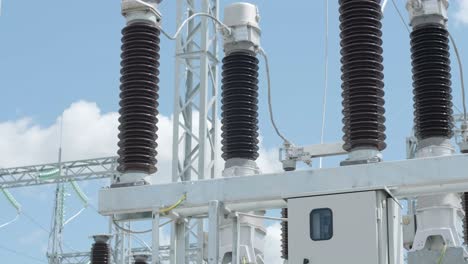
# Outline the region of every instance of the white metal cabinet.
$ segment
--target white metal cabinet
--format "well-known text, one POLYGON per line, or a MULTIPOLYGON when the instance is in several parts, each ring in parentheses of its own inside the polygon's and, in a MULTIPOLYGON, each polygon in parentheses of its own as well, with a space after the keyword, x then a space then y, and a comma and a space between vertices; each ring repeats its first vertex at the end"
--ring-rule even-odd
MULTIPOLYGON (((348 263, 371 264, 388 264, 388 244, 387 201, 392 202, 384 191, 369 191, 367 192, 360 192, 289 199, 288 203, 289 249, 289 263, 298 264, 337 264, 348 263), (315 209, 324 209, 329 208, 332 213, 332 235, 329 240, 313 241, 311 231, 311 212, 315 209)), ((322 221, 323 226, 322 230, 325 235, 329 232, 326 221, 322 221)), ((317 221, 313 221, 317 231, 317 221)))

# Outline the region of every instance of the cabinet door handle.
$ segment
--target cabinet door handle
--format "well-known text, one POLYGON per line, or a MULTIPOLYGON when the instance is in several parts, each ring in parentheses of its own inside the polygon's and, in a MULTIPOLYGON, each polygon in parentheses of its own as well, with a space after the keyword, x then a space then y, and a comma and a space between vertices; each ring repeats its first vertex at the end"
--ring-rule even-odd
POLYGON ((304 259, 303 262, 303 264, 310 264, 310 260, 308 259, 304 259))

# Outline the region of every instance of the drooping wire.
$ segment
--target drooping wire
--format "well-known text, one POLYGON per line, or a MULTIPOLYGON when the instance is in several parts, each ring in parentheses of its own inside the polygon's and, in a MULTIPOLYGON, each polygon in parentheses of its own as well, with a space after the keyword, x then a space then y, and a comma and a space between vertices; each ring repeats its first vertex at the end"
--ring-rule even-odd
POLYGON ((42 263, 47 263, 47 262, 43 260, 29 255, 25 253, 14 250, 1 245, 0 244, 0 249, 5 251, 8 252, 12 253, 18 256, 24 257, 29 259, 32 260, 42 263))
POLYGON ((113 221, 114 226, 118 229, 130 234, 143 234, 147 233, 152 232, 152 229, 142 230, 141 231, 131 230, 123 227, 119 225, 115 219, 111 220, 113 221))
MULTIPOLYGON (((48 229, 38 222, 32 217, 23 210, 22 213, 22 215, 26 217, 29 221, 37 226, 41 229, 46 233, 49 235, 51 235, 51 233, 48 229)), ((79 251, 75 249, 68 245, 67 243, 63 242, 64 246, 68 249, 74 252, 78 252, 79 251)))
POLYGON ((173 40, 177 39, 178 36, 181 32, 185 25, 193 19, 199 16, 202 16, 210 18, 219 25, 223 28, 223 33, 229 35, 231 34, 231 28, 226 25, 218 19, 210 14, 206 13, 195 13, 183 21, 179 27, 176 31, 176 33, 172 36, 170 35, 161 28, 161 31, 168 39, 173 40))
POLYGON ((459 52, 458 48, 454 39, 451 33, 449 31, 449 37, 453 47, 456 55, 459 68, 459 71, 461 86, 462 101, 463 111, 464 121, 467 122, 467 114, 466 101, 465 92, 464 77, 463 66, 459 52))
POLYGON ((140 245, 144 246, 145 247, 150 251, 152 251, 152 248, 142 239, 137 236, 137 235, 129 233, 130 236, 133 237, 136 241, 140 243, 140 245))
POLYGON ((268 107, 270 119, 272 125, 277 135, 283 140, 285 145, 287 144, 289 145, 293 143, 287 139, 280 131, 275 121, 273 112, 272 101, 272 95, 271 80, 269 64, 268 57, 266 53, 263 49, 264 48, 259 48, 259 52, 262 56, 264 58, 266 71, 267 79, 267 84, 268 90, 267 94, 268 100, 268 107))
POLYGON ((16 218, 14 218, 11 220, 7 222, 0 225, 0 229, 10 225, 17 221, 19 219, 20 215, 20 213, 17 213, 15 217, 16 218))
MULTIPOLYGON (((163 208, 162 207, 159 211, 159 214, 166 214, 180 206, 183 202, 184 201, 186 200, 187 196, 185 193, 177 202, 170 206, 163 208)), ((115 219, 112 219, 113 222, 116 227, 121 230, 128 233, 135 234, 143 234, 148 233, 152 231, 152 229, 145 230, 139 231, 130 230, 120 226, 115 219)), ((170 220, 168 221, 163 223, 158 226, 161 227, 173 221, 174 220, 170 220)))
POLYGON ((235 212, 239 215, 240 215, 253 218, 258 218, 268 220, 278 221, 287 222, 288 220, 288 218, 284 218, 272 217, 259 215, 246 213, 239 212, 235 212))
MULTIPOLYGON (((328 56, 329 52, 329 46, 328 48, 329 42, 329 5, 328 0, 324 0, 325 4, 325 48, 324 46, 325 52, 325 66, 324 73, 325 71, 324 82, 324 87, 322 103, 322 119, 320 139, 320 143, 323 144, 324 142, 325 127, 326 117, 327 95, 328 89, 328 68, 329 60, 328 56)), ((319 157, 319 168, 322 168, 323 157, 319 157)))
MULTIPOLYGON (((463 111, 464 121, 467 122, 467 114, 466 99, 465 92, 464 77, 463 66, 457 45, 451 33, 449 32, 448 31, 450 40, 454 49, 458 64, 459 68, 460 81, 461 85, 462 103, 463 107, 463 111)), ((410 29, 403 16, 398 6, 395 1, 396 0, 392 0, 393 5, 399 15, 401 22, 403 23, 409 34, 411 33, 410 29)), ((457 108, 456 105, 455 108, 457 108)))
POLYGON ((445 244, 441 251, 440 257, 439 258, 437 264, 442 264, 445 256, 446 255, 447 245, 445 244))
POLYGON ((0 229, 10 225, 17 221, 19 219, 21 212, 21 206, 19 203, 7 189, 1 188, 1 191, 5 197, 6 197, 9 202, 16 210, 16 216, 11 220, 0 225, 0 229))
POLYGON ((86 208, 87 207, 84 207, 75 214, 68 219, 63 223, 63 226, 67 225, 69 223, 79 216, 86 208))
POLYGON ((395 1, 396 0, 392 0, 392 3, 398 14, 402 23, 403 23, 409 35, 411 32, 411 31, 402 14, 398 6, 395 1))
MULTIPOLYGON (((113 223, 116 228, 121 230, 127 233, 132 234, 143 234, 147 233, 152 232, 153 229, 152 228, 150 229, 139 231, 131 230, 123 227, 119 225, 115 219, 112 219, 113 223)), ((159 227, 162 227, 174 221, 175 220, 171 220, 173 219, 169 220, 160 224, 159 227)))
POLYGON ((83 209, 82 207, 79 211, 64 222, 63 225, 64 226, 69 223, 75 219, 85 211, 85 209, 87 209, 89 205, 89 200, 85 193, 83 192, 79 186, 75 181, 71 181, 70 183, 73 189, 83 203, 83 209))
POLYGON ((381 10, 383 14, 384 12, 384 11, 387 5, 388 1, 389 0, 384 0, 381 5, 381 10))

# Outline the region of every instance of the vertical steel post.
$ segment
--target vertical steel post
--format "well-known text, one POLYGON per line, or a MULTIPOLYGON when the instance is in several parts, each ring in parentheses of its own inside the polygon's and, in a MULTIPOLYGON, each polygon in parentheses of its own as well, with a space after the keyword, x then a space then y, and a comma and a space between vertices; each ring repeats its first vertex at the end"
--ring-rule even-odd
POLYGON ((160 264, 160 257, 159 246, 160 248, 159 231, 160 219, 159 208, 155 208, 153 209, 152 218, 152 264, 160 264))
POLYGON ((222 213, 222 203, 219 201, 211 201, 209 205, 209 220, 208 255, 208 264, 219 264, 220 259, 219 252, 219 240, 220 236, 219 227, 220 222, 222 213))
POLYGON ((232 246, 233 244, 232 255, 232 264, 240 264, 239 249, 240 251, 240 227, 239 216, 237 213, 233 218, 232 224, 233 228, 232 233, 233 231, 233 241, 232 246))

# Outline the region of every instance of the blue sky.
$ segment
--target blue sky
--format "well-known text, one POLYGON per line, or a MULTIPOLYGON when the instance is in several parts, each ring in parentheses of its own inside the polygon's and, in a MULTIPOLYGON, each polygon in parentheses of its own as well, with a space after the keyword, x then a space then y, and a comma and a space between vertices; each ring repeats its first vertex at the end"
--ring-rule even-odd
MULTIPOLYGON (((111 155, 115 153, 116 112, 118 108, 120 48, 120 31, 124 24, 120 11, 120 1, 65 1, 53 0, 45 1, 3 0, 3 9, 0 18, 0 85, 2 93, 0 99, 0 163, 3 167, 55 161, 58 142, 57 119, 65 110, 64 156, 69 159, 111 155)), ((324 80, 324 1, 295 1, 292 5, 284 1, 252 0, 260 7, 263 47, 269 54, 273 86, 273 100, 276 118, 281 130, 296 144, 319 144, 324 80)), ((390 2, 383 21, 387 120, 387 149, 383 152, 386 160, 405 159, 405 138, 410 134, 412 123, 412 94, 409 37, 390 2)), ((0 256, 5 263, 41 263, 46 261, 44 254, 48 235, 43 229, 49 229, 53 198, 53 186, 12 190, 27 214, 34 219, 35 224, 25 216, 12 225, 0 230, 0 256), (20 253, 13 253, 4 249, 6 247, 20 253)), ((335 142, 342 138, 339 37, 337 1, 330 1, 329 50, 329 86, 327 106, 325 142, 335 142)), ((160 108, 164 135, 170 135, 170 117, 173 106, 173 71, 174 43, 162 37, 161 49, 160 108)), ((89 235, 106 232, 106 220, 101 218, 93 210, 89 209, 67 227, 65 237, 69 246, 78 250, 88 250, 90 246, 89 235)), ((262 65, 260 92, 260 129, 263 140, 263 165, 272 167, 263 169, 267 171, 278 166, 274 161, 274 149, 282 143, 275 135, 269 122, 266 104, 266 81, 262 65)), ((468 42, 468 0, 451 1, 450 18, 450 30, 457 41, 462 57, 466 57, 468 42)), ((164 0, 162 4, 163 26, 167 32, 175 32, 175 1, 164 0)), ((461 109, 458 67, 453 63, 453 76, 454 104, 461 109)), ((15 211, 0 197, 0 223, 14 217, 15 211)), ((81 184, 95 205, 97 189, 106 182, 81 184)), ((67 201, 69 216, 80 209, 79 201, 73 194, 67 201)), ((170 158, 169 145, 160 142, 161 159, 167 162, 170 158)), ((339 159, 325 159, 325 166, 337 166, 339 159)), ((396 0, 405 16, 404 0, 396 0)), ((220 1, 223 6, 234 1, 220 1)), ((169 166, 163 162, 161 166, 169 166)))

